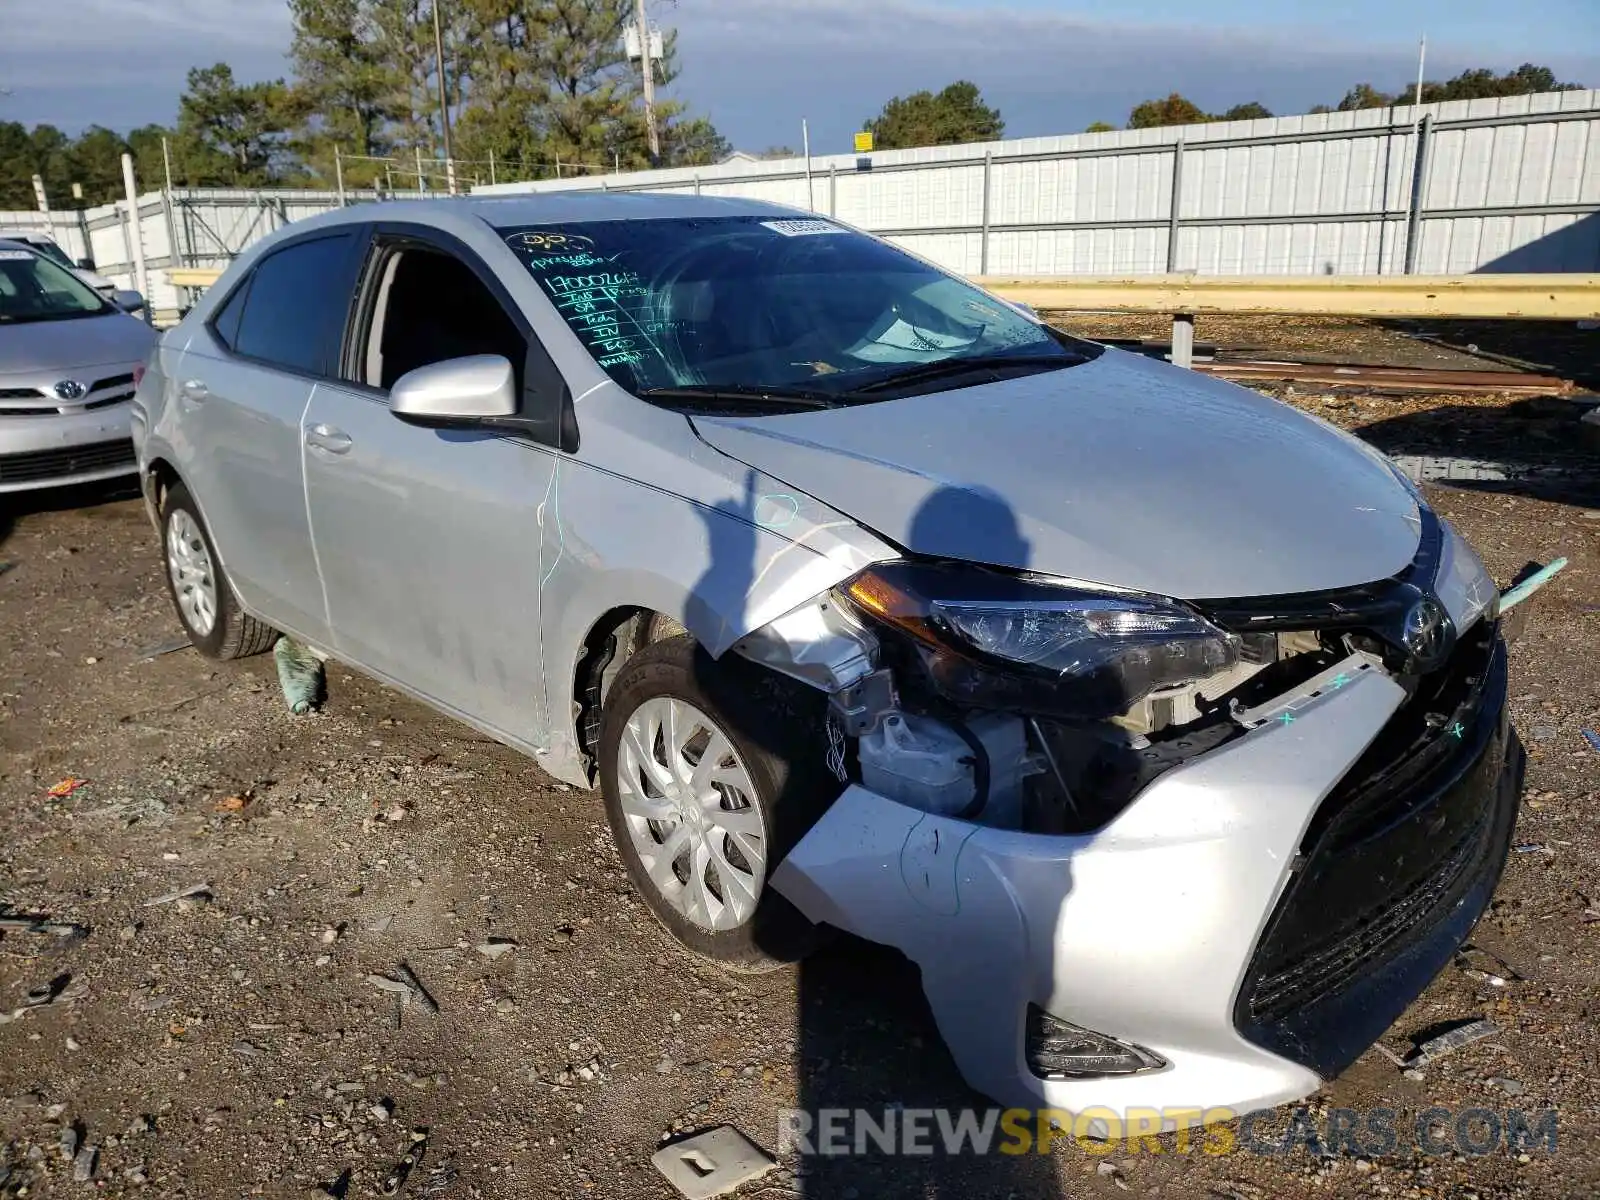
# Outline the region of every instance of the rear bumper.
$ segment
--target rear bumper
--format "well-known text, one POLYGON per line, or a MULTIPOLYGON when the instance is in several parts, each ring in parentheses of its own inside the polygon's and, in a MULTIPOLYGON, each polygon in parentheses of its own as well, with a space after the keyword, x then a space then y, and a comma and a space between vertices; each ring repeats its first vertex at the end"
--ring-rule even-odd
POLYGON ((137 467, 130 426, 131 401, 80 413, 17 417, 0 414, 0 494, 116 478, 135 474, 137 467))
MULTIPOLYGON (((1284 1011, 1253 1015, 1246 1002, 1266 972, 1344 930, 1334 913, 1320 927, 1305 917, 1307 902, 1320 902, 1309 870, 1332 822, 1326 806, 1348 803, 1340 788, 1364 771, 1407 696, 1382 670, 1352 667, 1348 685, 1283 698, 1293 721, 1272 720, 1157 779, 1111 824, 1093 835, 1052 836, 994 829, 925 813, 851 786, 775 870, 771 883, 811 918, 900 949, 919 964, 931 1008, 959 1068, 972 1086, 1008 1105, 1085 1110, 1254 1110, 1304 1097, 1368 1046, 1431 979, 1482 911, 1505 859, 1522 766, 1504 717, 1503 654, 1497 651, 1501 684, 1480 701, 1494 733, 1475 754, 1450 756, 1453 781, 1420 798, 1406 790, 1401 807, 1425 831, 1437 812, 1468 813, 1475 804, 1493 814, 1468 865, 1415 925, 1423 934, 1387 940, 1319 998, 1300 996, 1284 1011), (1039 1078, 1025 1061, 1028 1006, 1154 1051, 1166 1065, 1144 1073, 1095 1079, 1039 1078), (1282 928, 1300 932, 1301 942, 1280 946, 1272 938, 1282 928)), ((1378 877, 1376 856, 1363 867, 1372 890, 1402 882, 1378 877)), ((1373 855, 1398 845, 1379 836, 1373 855)))

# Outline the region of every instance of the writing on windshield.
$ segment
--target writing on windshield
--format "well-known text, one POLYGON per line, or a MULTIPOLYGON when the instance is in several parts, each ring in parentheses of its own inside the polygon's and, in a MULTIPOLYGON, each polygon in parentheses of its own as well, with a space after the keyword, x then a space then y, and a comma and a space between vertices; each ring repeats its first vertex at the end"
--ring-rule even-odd
MULTIPOLYGON (((1021 354, 1071 357, 1050 332, 1009 305, 897 248, 818 216, 750 215, 580 222, 501 229, 502 236, 600 367, 635 394, 685 388, 844 395, 898 373, 959 359, 1021 354)), ((916 378, 932 381, 948 373, 919 371, 916 378)))
POLYGON ((604 271, 578 274, 547 274, 540 277, 557 308, 579 334, 602 367, 641 362, 646 350, 659 351, 647 340, 655 324, 649 314, 649 289, 643 285, 637 273, 625 271, 604 271))

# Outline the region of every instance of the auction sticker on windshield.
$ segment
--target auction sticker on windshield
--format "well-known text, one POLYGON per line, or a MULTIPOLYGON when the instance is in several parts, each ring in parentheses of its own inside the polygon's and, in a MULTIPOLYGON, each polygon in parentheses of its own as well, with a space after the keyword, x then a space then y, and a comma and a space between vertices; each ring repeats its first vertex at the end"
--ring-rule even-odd
POLYGON ((842 228, 822 219, 784 219, 759 222, 763 227, 788 237, 806 236, 824 234, 835 234, 847 232, 842 228))

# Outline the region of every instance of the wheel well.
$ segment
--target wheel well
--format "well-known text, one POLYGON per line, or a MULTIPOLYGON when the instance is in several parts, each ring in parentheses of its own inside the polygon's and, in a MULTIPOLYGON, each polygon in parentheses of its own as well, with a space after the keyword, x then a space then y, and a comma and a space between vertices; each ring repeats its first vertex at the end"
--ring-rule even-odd
POLYGON ((621 606, 610 610, 596 621, 585 638, 575 666, 572 693, 576 709, 576 731, 578 747, 593 781, 597 774, 597 752, 602 706, 611 684, 622 667, 644 646, 687 632, 676 619, 650 609, 633 606, 621 606))
POLYGON ((143 482, 143 489, 147 497, 158 511, 167 491, 180 480, 178 473, 168 462, 160 458, 154 458, 147 468, 143 482))
POLYGON ((166 461, 158 457, 152 460, 140 478, 141 491, 148 516, 153 523, 159 527, 161 511, 167 492, 181 480, 176 470, 166 461))

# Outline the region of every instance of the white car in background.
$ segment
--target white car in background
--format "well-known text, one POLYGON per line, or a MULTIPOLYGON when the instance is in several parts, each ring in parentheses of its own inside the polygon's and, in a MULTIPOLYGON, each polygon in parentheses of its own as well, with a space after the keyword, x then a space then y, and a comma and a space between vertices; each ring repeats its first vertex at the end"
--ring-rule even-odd
POLYGON ((108 300, 113 300, 113 293, 118 290, 114 281, 95 272, 93 259, 85 257, 74 262, 47 231, 35 228, 0 230, 0 239, 23 243, 71 271, 108 300))
POLYGON ((139 292, 115 290, 109 299, 84 283, 74 271, 22 241, 0 238, 0 495, 44 487, 106 480, 131 474, 137 469, 130 424, 134 390, 157 333, 145 322, 128 314, 144 306, 139 292))

